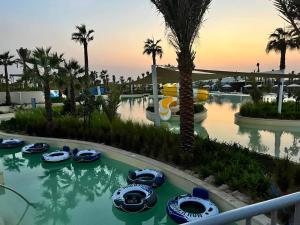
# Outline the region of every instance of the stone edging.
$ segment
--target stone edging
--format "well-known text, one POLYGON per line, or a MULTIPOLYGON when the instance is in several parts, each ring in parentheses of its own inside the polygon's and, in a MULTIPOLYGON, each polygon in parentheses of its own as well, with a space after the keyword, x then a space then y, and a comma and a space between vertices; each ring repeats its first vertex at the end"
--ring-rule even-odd
POLYGON ((240 115, 240 113, 236 113, 235 116, 235 123, 242 124, 247 124, 265 126, 282 127, 287 128, 285 127, 299 128, 300 126, 300 120, 289 120, 271 119, 259 118, 249 117, 245 117, 240 115))
MULTIPOLYGON (((164 172, 170 181, 170 182, 179 187, 185 191, 190 193, 195 186, 199 186, 209 190, 210 194, 212 200, 218 204, 222 211, 226 211, 246 206, 246 204, 240 201, 231 195, 206 182, 203 181, 183 171, 166 164, 150 158, 123 150, 101 144, 84 141, 65 139, 48 138, 5 133, 0 130, 0 135, 4 138, 19 138, 25 141, 30 142, 46 142, 52 145, 60 146, 62 142, 63 143, 68 145, 72 148, 78 147, 79 148, 91 148, 100 149, 103 154, 108 157, 139 168, 145 168, 149 167, 151 168, 160 170, 164 172)), ((265 225, 270 224, 270 219, 263 215, 259 215, 261 216, 254 217, 252 221, 254 225, 265 225)), ((245 224, 243 222, 237 224, 245 224)))

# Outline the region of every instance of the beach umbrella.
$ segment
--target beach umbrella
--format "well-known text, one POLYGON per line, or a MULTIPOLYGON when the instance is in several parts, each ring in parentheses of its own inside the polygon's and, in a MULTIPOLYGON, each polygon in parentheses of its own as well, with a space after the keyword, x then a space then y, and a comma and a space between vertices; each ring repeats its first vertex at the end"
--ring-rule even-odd
POLYGON ((221 87, 225 88, 231 88, 232 86, 228 84, 226 84, 221 87))

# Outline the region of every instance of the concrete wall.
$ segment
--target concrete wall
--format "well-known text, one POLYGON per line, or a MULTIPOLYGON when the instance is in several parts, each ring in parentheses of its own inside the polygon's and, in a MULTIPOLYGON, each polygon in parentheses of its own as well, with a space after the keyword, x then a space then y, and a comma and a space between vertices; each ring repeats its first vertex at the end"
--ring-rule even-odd
MULTIPOLYGON (((30 104, 31 102, 31 98, 35 98, 37 103, 44 103, 44 95, 42 91, 28 91, 26 92, 11 92, 10 94, 12 103, 17 104, 30 104)), ((0 104, 6 103, 5 102, 6 96, 5 92, 0 92, 0 104)))

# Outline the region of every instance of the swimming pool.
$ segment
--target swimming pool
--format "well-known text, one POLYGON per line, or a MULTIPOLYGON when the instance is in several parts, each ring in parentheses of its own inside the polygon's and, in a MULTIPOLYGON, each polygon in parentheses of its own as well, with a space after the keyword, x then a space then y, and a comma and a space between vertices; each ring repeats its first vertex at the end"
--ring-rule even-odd
MULTIPOLYGON (((115 190, 127 184, 126 179, 129 169, 136 169, 124 163, 109 158, 104 155, 100 160, 93 163, 85 164, 80 164, 67 161, 62 163, 52 164, 43 163, 40 159, 41 155, 23 156, 17 148, 13 150, 0 150, 0 181, 3 180, 5 185, 15 188, 19 192, 23 194, 29 201, 33 202, 36 208, 30 207, 21 199, 11 192, 0 188, 0 218, 0 224, 4 222, 5 225, 46 225, 50 224, 65 225, 69 224, 76 225, 94 225, 98 224, 109 225, 154 225, 158 224, 173 225, 175 224, 167 215, 165 210, 167 201, 172 197, 186 192, 173 185, 167 180, 163 186, 157 189, 158 201, 154 208, 141 213, 127 213, 119 211, 112 206, 111 196, 115 190)), ((51 146, 51 150, 56 149, 51 146)))
MULTIPOLYGON (((205 103, 205 107, 207 110, 207 118, 202 122, 195 123, 195 130, 202 136, 208 136, 221 142, 234 143, 238 143, 243 146, 251 149, 257 152, 283 158, 288 155, 290 159, 296 162, 299 162, 300 154, 300 128, 277 128, 264 126, 264 127, 240 125, 235 124, 235 113, 239 112, 241 104, 250 100, 250 97, 246 95, 237 95, 220 94, 210 96, 209 100, 205 103)), ((122 119, 128 119, 142 123, 151 124, 153 123, 146 118, 146 109, 149 103, 149 99, 146 97, 140 98, 125 99, 121 104, 119 111, 122 119)), ((179 129, 179 122, 168 122, 162 125, 174 129, 179 129)))

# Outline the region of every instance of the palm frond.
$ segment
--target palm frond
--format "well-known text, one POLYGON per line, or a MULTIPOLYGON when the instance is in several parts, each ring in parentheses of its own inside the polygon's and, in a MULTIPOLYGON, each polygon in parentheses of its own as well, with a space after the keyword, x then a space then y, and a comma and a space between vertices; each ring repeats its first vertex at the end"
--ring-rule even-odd
POLYGON ((151 0, 158 10, 163 16, 165 20, 166 26, 170 31, 169 36, 168 34, 169 41, 177 50, 187 48, 191 51, 194 41, 197 36, 205 14, 210 5, 211 0, 151 0))

